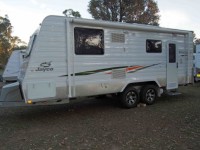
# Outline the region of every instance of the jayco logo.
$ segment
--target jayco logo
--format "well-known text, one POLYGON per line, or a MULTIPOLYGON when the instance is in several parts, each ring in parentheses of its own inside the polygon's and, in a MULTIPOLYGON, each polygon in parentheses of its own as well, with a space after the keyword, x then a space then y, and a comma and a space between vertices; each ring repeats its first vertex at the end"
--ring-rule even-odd
POLYGON ((40 71, 44 72, 49 71, 53 71, 54 68, 50 67, 51 66, 51 62, 53 61, 48 61, 50 62, 44 62, 40 64, 40 68, 39 66, 35 71, 40 71))

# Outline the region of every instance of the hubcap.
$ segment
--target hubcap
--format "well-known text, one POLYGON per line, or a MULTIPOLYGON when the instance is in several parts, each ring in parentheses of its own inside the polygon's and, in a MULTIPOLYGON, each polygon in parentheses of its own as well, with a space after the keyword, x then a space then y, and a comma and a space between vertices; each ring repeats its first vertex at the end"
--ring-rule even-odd
POLYGON ((156 94, 154 89, 149 89, 148 91, 147 89, 146 96, 146 100, 150 102, 153 102, 155 100, 156 94))
POLYGON ((136 95, 135 91, 131 91, 127 93, 126 98, 127 103, 131 105, 135 104, 135 103, 137 100, 137 93, 136 95))

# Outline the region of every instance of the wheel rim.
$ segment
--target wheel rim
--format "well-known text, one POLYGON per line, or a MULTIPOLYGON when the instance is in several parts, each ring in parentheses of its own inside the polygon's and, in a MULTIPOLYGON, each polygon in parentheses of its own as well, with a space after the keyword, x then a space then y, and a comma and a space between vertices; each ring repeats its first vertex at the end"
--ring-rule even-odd
POLYGON ((155 100, 156 94, 156 93, 154 89, 148 89, 146 93, 146 100, 149 102, 153 102, 155 100))
POLYGON ((135 103, 137 100, 137 95, 135 91, 131 91, 129 92, 128 92, 126 96, 126 100, 129 105, 131 105, 135 104, 135 103))

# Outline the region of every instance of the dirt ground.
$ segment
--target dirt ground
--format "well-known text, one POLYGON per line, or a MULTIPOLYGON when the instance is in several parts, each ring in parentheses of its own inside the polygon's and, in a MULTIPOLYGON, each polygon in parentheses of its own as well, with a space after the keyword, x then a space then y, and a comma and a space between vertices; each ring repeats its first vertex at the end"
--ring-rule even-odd
POLYGON ((53 150, 59 149, 64 150, 69 149, 76 150, 74 149, 123 150, 134 149, 136 150, 167 149, 171 150, 176 149, 187 150, 185 149, 199 150, 200 146, 200 83, 195 85, 186 86, 179 88, 182 95, 174 96, 163 96, 153 105, 149 106, 129 109, 124 109, 119 107, 119 103, 114 99, 110 98, 102 99, 95 99, 75 102, 65 105, 27 107, 5 108, 0 108, 0 149, 3 150, 53 150))

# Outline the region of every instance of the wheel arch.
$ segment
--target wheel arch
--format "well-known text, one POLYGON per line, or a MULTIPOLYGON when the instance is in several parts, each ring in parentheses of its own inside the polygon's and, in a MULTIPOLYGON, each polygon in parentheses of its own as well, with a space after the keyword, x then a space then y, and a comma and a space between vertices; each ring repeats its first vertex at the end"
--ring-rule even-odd
POLYGON ((159 83, 156 81, 143 81, 141 82, 132 82, 127 84, 122 88, 120 92, 122 92, 127 88, 131 86, 134 86, 139 88, 140 89, 139 87, 142 87, 146 85, 154 85, 158 87, 161 87, 159 83))

